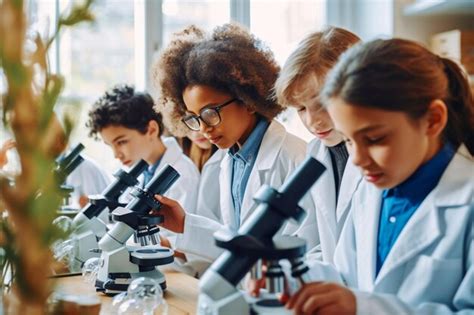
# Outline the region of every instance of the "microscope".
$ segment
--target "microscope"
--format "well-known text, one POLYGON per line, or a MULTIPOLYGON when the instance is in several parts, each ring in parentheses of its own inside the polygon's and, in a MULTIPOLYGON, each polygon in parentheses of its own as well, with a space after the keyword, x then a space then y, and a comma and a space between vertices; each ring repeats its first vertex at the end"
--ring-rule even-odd
POLYGON ((236 233, 229 230, 221 230, 215 233, 216 245, 225 250, 204 274, 199 282, 200 290, 197 314, 288 314, 288 310, 279 302, 277 294, 283 292, 284 282, 284 273, 279 261, 286 260, 291 264, 291 277, 295 278, 299 284, 304 284, 308 268, 303 259, 306 252, 306 244, 303 239, 291 236, 275 236, 289 218, 301 223, 306 213, 297 204, 325 170, 324 166, 314 158, 308 157, 295 171, 278 191, 266 185, 262 186, 253 198, 257 206, 252 214, 236 233), (259 299, 252 298, 239 290, 237 286, 244 277, 261 258, 267 262, 266 285, 267 293, 262 295, 259 299))
POLYGON ((112 212, 115 223, 99 242, 99 249, 101 250, 100 265, 95 285, 96 291, 111 295, 126 291, 130 282, 139 277, 147 277, 155 279, 160 285, 162 289, 166 290, 166 283, 164 275, 155 266, 170 264, 174 261, 173 251, 160 245, 158 224, 163 222, 163 215, 149 214, 152 209, 158 211, 162 205, 154 198, 154 194, 164 194, 180 176, 172 166, 168 165, 151 179, 143 190, 137 186, 131 194, 135 197, 126 207, 118 207, 112 212), (141 246, 127 246, 125 242, 136 232, 141 246))
POLYGON ((56 176, 57 181, 60 185, 60 188, 59 188, 62 199, 62 205, 59 212, 62 214, 69 214, 78 210, 72 207, 71 206, 70 198, 73 191, 74 191, 74 187, 64 184, 67 178, 84 160, 80 154, 84 147, 81 143, 79 143, 68 152, 60 155, 55 161, 55 167, 54 172, 56 176))
POLYGON ((119 203, 119 198, 128 187, 132 187, 138 184, 138 176, 149 166, 144 160, 140 160, 131 168, 129 172, 120 169, 114 174, 115 180, 103 191, 101 195, 97 195, 89 196, 89 203, 74 217, 73 224, 73 234, 76 239, 76 246, 74 256, 74 261, 71 271, 79 271, 87 259, 100 256, 98 250, 98 240, 104 236, 107 230, 106 224, 99 217, 106 208, 112 210, 120 206, 126 206, 119 203))

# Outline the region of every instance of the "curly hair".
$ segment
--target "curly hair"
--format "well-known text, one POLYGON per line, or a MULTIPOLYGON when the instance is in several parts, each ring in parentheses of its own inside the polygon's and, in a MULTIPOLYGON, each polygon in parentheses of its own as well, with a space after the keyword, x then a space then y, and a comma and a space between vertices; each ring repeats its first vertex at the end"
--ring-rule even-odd
POLYGON ((206 85, 223 92, 228 93, 239 99, 244 106, 270 120, 280 113, 283 109, 272 97, 272 89, 278 75, 279 67, 271 51, 259 40, 242 27, 235 24, 226 24, 214 29, 211 35, 207 35, 200 29, 195 26, 190 26, 180 32, 174 34, 172 41, 159 55, 152 67, 152 80, 156 94, 155 98, 156 108, 164 115, 164 122, 168 130, 176 136, 184 136, 189 132, 181 121, 186 109, 183 99, 183 92, 188 86, 199 85, 206 85))
POLYGON ((89 119, 85 125, 90 129, 89 136, 93 137, 97 140, 97 135, 104 128, 111 126, 122 126, 127 128, 136 130, 142 134, 146 133, 149 121, 154 120, 158 123, 159 129, 159 136, 161 136, 163 129, 162 115, 154 109, 154 105, 153 100, 148 93, 144 93, 136 92, 132 86, 126 85, 117 85, 109 90, 93 104, 92 109, 88 112, 89 119))

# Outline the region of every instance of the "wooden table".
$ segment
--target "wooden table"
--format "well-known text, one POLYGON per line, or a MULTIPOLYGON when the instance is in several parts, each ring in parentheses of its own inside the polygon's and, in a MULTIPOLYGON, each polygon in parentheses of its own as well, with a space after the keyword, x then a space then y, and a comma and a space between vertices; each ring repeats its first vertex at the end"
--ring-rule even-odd
MULTIPOLYGON (((169 307, 169 315, 195 314, 197 309, 198 287, 198 280, 185 274, 172 271, 166 271, 165 274, 167 285, 167 289, 164 295, 169 307)), ((96 293, 93 284, 84 282, 83 278, 80 276, 72 276, 70 277, 66 277, 56 278, 56 291, 71 294, 89 295, 93 294, 98 296, 101 301, 101 315, 110 314, 109 309, 113 297, 109 297, 101 293, 96 293)))

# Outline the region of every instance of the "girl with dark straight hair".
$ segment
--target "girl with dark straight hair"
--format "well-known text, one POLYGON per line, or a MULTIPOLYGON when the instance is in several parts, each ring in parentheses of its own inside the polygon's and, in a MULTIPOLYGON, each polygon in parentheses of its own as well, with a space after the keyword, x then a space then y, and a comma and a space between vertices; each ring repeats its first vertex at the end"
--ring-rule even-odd
POLYGON ((473 242, 474 202, 474 131, 473 100, 466 77, 454 62, 437 56, 416 43, 400 39, 374 41, 356 46, 345 53, 327 78, 322 93, 323 102, 336 128, 344 137, 352 162, 360 169, 364 178, 353 197, 350 212, 340 237, 334 258, 335 268, 315 262, 311 269, 312 279, 317 282, 309 283, 291 297, 287 305, 298 313, 377 314, 433 314, 474 313, 474 246, 473 242))

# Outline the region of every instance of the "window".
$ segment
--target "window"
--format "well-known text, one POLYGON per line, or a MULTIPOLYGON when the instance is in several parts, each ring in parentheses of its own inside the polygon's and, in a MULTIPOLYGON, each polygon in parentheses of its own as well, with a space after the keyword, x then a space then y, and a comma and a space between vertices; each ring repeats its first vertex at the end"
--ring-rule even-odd
MULTIPOLYGON (((66 78, 66 84, 61 101, 61 108, 75 117, 77 126, 71 140, 72 144, 81 140, 86 147, 86 154, 91 156, 111 171, 119 167, 119 162, 114 159, 111 151, 104 147, 103 143, 89 138, 85 124, 90 106, 105 90, 118 83, 132 83, 140 89, 150 86, 146 76, 155 52, 169 42, 171 35, 189 25, 194 24, 208 31, 219 25, 229 22, 232 15, 242 23, 249 24, 252 32, 269 45, 281 65, 303 37, 309 32, 320 28, 325 22, 326 0, 133 0, 96 0, 93 6, 93 12, 98 20, 93 24, 84 23, 69 30, 63 31, 50 52, 50 61, 53 71, 61 73, 66 78)), ((54 25, 59 13, 67 9, 74 0, 28 0, 28 13, 35 29, 43 33, 52 34, 54 25)), ((289 131, 307 140, 313 138, 302 125, 295 111, 290 110, 280 117, 289 131)))
MULTIPOLYGON (((101 165, 106 166, 110 172, 120 167, 120 163, 114 158, 111 150, 105 147, 101 141, 96 141, 88 136, 88 130, 85 126, 91 106, 105 91, 114 85, 124 83, 135 84, 135 44, 134 21, 134 2, 127 0, 95 0, 92 11, 97 18, 94 23, 84 23, 62 32, 59 39, 59 66, 58 71, 65 77, 66 85, 62 94, 61 111, 76 118, 76 127, 71 137, 71 143, 82 142, 86 147, 85 152, 101 165)), ((71 4, 71 0, 61 1, 59 9, 63 11, 71 4)))
POLYGON ((252 32, 258 37, 266 42, 274 52, 277 60, 282 65, 288 56, 302 38, 310 32, 321 29, 325 23, 325 0, 254 0, 250 2, 250 27, 252 32))
MULTIPOLYGON (((259 38, 266 42, 274 53, 278 62, 282 66, 289 55, 296 47, 300 40, 309 33, 317 30, 321 30, 326 22, 326 0, 251 0, 250 5, 250 27, 252 32, 259 38)), ((279 118, 284 124, 288 131, 308 141, 314 138, 306 129, 301 122, 295 110, 291 109, 281 115, 279 118)))
POLYGON ((212 30, 216 26, 226 23, 230 21, 230 4, 229 0, 163 0, 162 6, 163 22, 163 42, 165 46, 168 43, 172 34, 192 24, 202 28, 208 31, 212 30))

